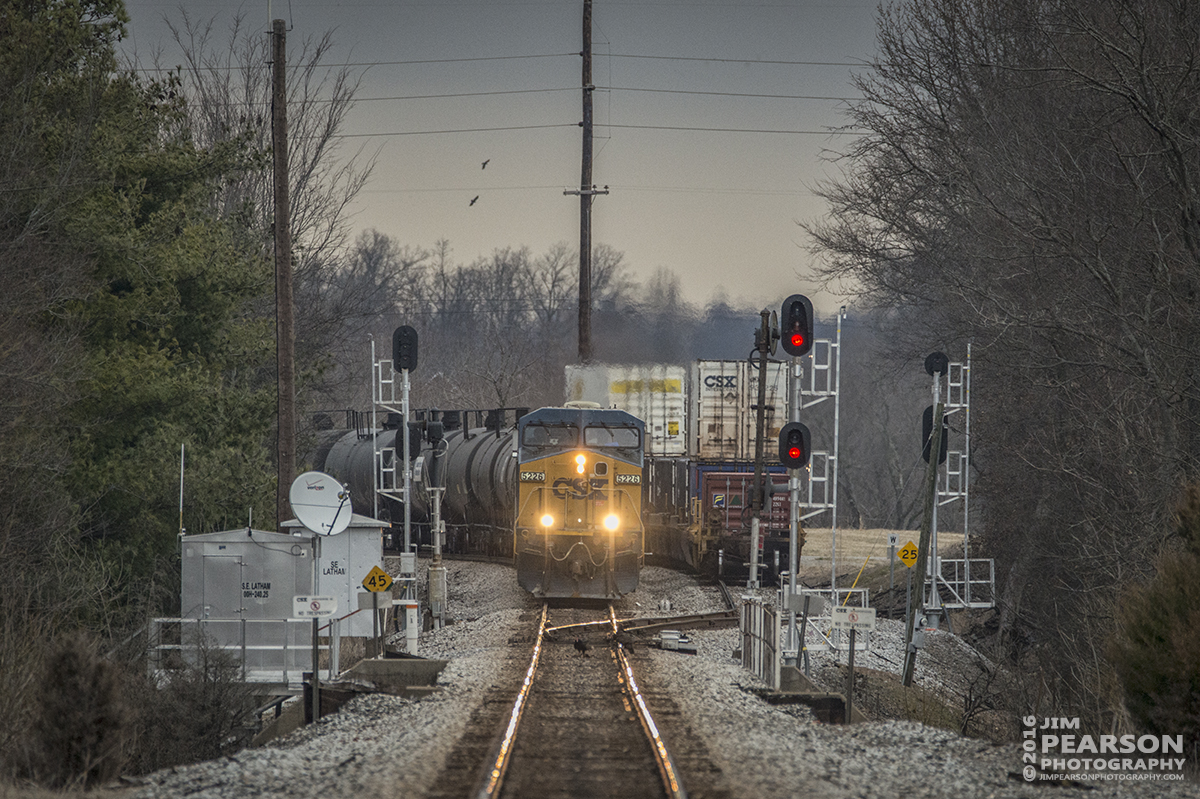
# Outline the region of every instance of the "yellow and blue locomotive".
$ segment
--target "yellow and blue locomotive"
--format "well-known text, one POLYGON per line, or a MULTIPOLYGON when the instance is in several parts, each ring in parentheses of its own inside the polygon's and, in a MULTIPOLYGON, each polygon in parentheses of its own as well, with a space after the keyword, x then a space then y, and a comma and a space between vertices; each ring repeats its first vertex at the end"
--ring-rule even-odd
POLYGON ((641 513, 645 423, 625 411, 609 410, 583 403, 572 403, 566 408, 541 408, 522 417, 517 424, 518 483, 514 525, 514 553, 519 585, 537 596, 614 598, 635 591, 644 557, 644 533, 641 513))
MULTIPOLYGON (((570 403, 565 407, 548 407, 529 412, 517 409, 515 426, 505 425, 505 410, 491 411, 481 426, 471 427, 467 412, 438 413, 436 440, 428 440, 429 427, 414 430, 409 442, 414 459, 412 517, 416 541, 429 541, 429 486, 445 485, 441 511, 447 527, 447 550, 513 556, 519 584, 539 598, 615 598, 636 590, 644 557, 642 506, 645 423, 625 411, 604 409, 592 403, 570 403)), ((382 495, 378 509, 373 508, 378 464, 394 467, 401 449, 398 425, 381 431, 353 431, 329 435, 314 456, 314 468, 328 472, 349 485, 356 513, 374 513, 396 524, 403 517, 402 502, 382 495)))

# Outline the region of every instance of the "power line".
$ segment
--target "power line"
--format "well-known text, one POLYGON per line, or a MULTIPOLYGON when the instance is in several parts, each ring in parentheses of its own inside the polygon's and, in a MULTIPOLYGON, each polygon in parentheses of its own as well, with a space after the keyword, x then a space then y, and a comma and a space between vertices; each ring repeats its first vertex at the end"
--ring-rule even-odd
MULTIPOLYGON (((407 60, 329 63, 314 65, 321 67, 363 67, 452 63, 459 63, 506 60, 552 58, 567 56, 579 56, 578 52, 533 54, 502 56, 407 60)), ((238 65, 228 66, 205 66, 196 71, 204 72, 240 70, 244 67, 238 65)), ((179 68, 153 68, 145 67, 131 70, 137 72, 171 72, 179 68)))
MULTIPOLYGON (((726 189, 715 187, 627 185, 609 183, 607 187, 615 192, 659 192, 787 196, 804 196, 809 192, 785 189, 726 189)), ((553 190, 558 191, 566 187, 562 184, 549 185, 469 186, 430 188, 363 189, 360 193, 369 194, 451 193, 491 192, 543 190, 553 190)))
POLYGON ((721 96, 778 99, 823 100, 852 102, 863 98, 826 96, 793 95, 753 93, 689 90, 626 87, 615 86, 611 87, 597 86, 599 90, 659 93, 695 95, 721 96))
MULTIPOLYGON (((803 135, 867 135, 867 131, 847 130, 815 130, 724 128, 691 126, 639 125, 608 123, 600 126, 609 128, 676 131, 741 133, 754 134, 803 135)), ((330 138, 371 138, 420 135, 467 133, 579 127, 579 123, 558 123, 555 124, 487 127, 481 128, 383 132, 352 134, 338 134, 330 138)))
POLYGON ((641 186, 612 184, 611 189, 619 191, 646 192, 666 192, 685 193, 718 194, 761 195, 770 196, 804 196, 810 192, 781 189, 727 189, 711 187, 663 186, 641 186))
POLYGON ((522 130, 573 127, 578 127, 578 123, 558 123, 556 124, 488 127, 482 128, 458 129, 427 130, 421 131, 402 131, 350 134, 338 134, 330 138, 367 138, 418 135, 465 133, 522 130))
POLYGON ((623 129, 712 132, 802 135, 867 135, 867 131, 847 130, 806 130, 784 129, 757 129, 678 126, 652 125, 610 124, 603 124, 604 127, 623 129))
MULTIPOLYGON (((869 66, 869 62, 835 62, 703 57, 669 56, 633 54, 598 54, 598 57, 700 62, 758 64, 802 66, 857 67, 869 66)), ((323 67, 364 67, 459 63, 506 60, 557 58, 571 56, 580 57, 580 52, 554 53, 436 59, 326 63, 317 65, 323 67)), ((241 65, 203 66, 199 72, 242 70, 241 65)), ((131 71, 146 73, 171 72, 179 67, 140 67, 131 71)))
MULTIPOLYGON (((649 88, 614 86, 595 86, 598 91, 636 92, 773 99, 816 100, 854 102, 863 98, 828 96, 778 94, 649 88)), ((459 98, 561 92, 580 92, 579 87, 553 87, 549 88, 521 89, 393 96, 365 97, 353 97, 349 102, 403 101, 410 100, 459 98)), ((264 107, 268 105, 267 101, 233 101, 215 104, 226 106, 247 106, 264 107)), ((307 102, 315 104, 327 104, 335 101, 331 99, 314 99, 307 102)))
POLYGON ((763 64, 811 66, 859 67, 869 66, 868 62, 840 62, 804 61, 753 59, 704 57, 665 56, 657 55, 622 54, 605 54, 610 58, 623 58, 680 61, 695 61, 725 63, 763 64))
POLYGON ((539 190, 560 190, 564 188, 563 183, 553 185, 496 186, 478 187, 480 186, 462 187, 427 188, 364 189, 360 193, 377 194, 435 193, 452 192, 481 192, 539 190))
POLYGON ((353 98, 352 102, 389 101, 397 100, 436 99, 502 95, 559 92, 571 91, 576 92, 580 91, 580 87, 562 87, 560 88, 523 89, 440 94, 375 97, 353 98))

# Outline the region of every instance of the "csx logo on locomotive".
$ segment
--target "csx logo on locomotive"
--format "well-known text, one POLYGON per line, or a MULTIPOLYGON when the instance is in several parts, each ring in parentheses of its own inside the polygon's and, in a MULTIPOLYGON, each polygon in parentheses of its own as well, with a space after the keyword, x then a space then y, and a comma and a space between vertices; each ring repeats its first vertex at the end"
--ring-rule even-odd
POLYGON ((557 498, 588 499, 588 498, 605 499, 604 489, 607 485, 608 481, 602 478, 573 478, 561 477, 554 480, 552 491, 557 498))
POLYGON ((704 385, 708 388, 737 388, 737 375, 709 375, 704 378, 704 385))

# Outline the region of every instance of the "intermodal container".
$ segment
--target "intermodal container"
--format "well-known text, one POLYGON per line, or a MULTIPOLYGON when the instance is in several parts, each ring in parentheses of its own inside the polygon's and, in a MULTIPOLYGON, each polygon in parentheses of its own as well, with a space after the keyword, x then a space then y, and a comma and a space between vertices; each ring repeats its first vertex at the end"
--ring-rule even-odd
MULTIPOLYGON (((749 528, 750 510, 754 474, 750 471, 701 471, 701 510, 710 526, 718 527, 728 534, 737 534, 740 530, 749 528)), ((770 478, 775 485, 775 491, 760 520, 762 530, 769 535, 787 535, 789 530, 790 508, 786 474, 770 473, 770 478)))
MULTIPOLYGON (((689 432, 689 454, 700 460, 721 462, 754 460, 756 444, 756 408, 758 401, 758 368, 745 360, 699 360, 692 365, 689 414, 693 424, 689 432)), ((787 364, 769 361, 766 370, 766 387, 764 447, 768 460, 777 459, 776 449, 779 432, 788 419, 787 398, 787 364)))
POLYGON ((566 400, 571 401, 593 401, 604 407, 625 410, 645 422, 646 454, 654 456, 678 457, 687 455, 687 370, 682 366, 661 364, 647 365, 626 365, 592 364, 588 365, 567 365, 566 370, 566 400))

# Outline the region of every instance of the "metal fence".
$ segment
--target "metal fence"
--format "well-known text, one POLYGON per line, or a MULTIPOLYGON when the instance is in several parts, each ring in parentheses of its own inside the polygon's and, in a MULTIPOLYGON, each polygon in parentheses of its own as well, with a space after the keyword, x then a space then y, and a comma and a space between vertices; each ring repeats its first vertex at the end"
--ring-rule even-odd
MULTIPOLYGON (((803 628, 804 648, 810 651, 846 651, 849 645, 849 632, 833 629, 831 608, 835 606, 861 608, 869 608, 869 588, 850 588, 831 591, 827 589, 805 589, 796 594, 802 600, 796 603, 797 608, 802 607, 804 596, 819 598, 822 609, 819 613, 809 613, 806 625, 797 620, 797 629, 803 628)), ((856 636, 855 651, 864 651, 870 649, 870 633, 861 632, 856 636)), ((796 643, 784 641, 785 647, 789 652, 789 657, 796 655, 796 643)))
POLYGON ((741 665, 761 679, 773 690, 777 690, 780 684, 780 615, 774 603, 755 598, 743 597, 739 614, 739 626, 741 634, 741 665))
MULTIPOLYGON (((205 652, 220 651, 231 657, 238 665, 242 681, 273 684, 298 688, 304 672, 312 670, 312 619, 226 619, 154 618, 149 625, 148 671, 153 676, 162 676, 172 671, 200 665, 205 652)), ((318 661, 325 661, 319 673, 324 680, 340 672, 341 617, 332 619, 319 629, 318 661)))

